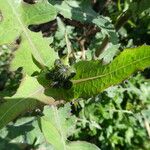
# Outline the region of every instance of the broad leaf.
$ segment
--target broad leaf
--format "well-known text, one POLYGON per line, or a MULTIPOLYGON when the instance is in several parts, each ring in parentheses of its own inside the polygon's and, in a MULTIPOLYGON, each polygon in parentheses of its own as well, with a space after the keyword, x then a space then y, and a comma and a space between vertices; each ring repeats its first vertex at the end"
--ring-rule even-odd
POLYGON ((143 12, 143 11, 147 11, 150 12, 150 4, 149 0, 140 0, 137 2, 133 2, 130 7, 130 9, 132 12, 134 16, 143 12))
POLYGON ((68 144, 68 150, 80 150, 78 149, 83 150, 100 150, 98 147, 93 144, 87 143, 89 142, 75 141, 77 142, 72 142, 68 144))
POLYGON ((113 62, 107 65, 103 65, 98 61, 80 62, 75 65, 75 67, 77 71, 78 72, 76 76, 73 80, 74 85, 74 89, 75 95, 77 95, 80 97, 87 97, 91 95, 95 95, 97 94, 109 86, 117 84, 129 77, 131 74, 139 70, 142 70, 150 66, 150 47, 148 46, 137 47, 139 48, 128 49, 124 50, 121 54, 114 59, 113 62), (86 71, 87 67, 89 70, 89 72, 86 71))
POLYGON ((2 129, 0 131, 0 145, 1 149, 21 150, 22 148, 20 147, 25 147, 28 145, 32 145, 34 142, 36 149, 45 149, 45 148, 49 150, 53 150, 52 146, 47 144, 45 141, 45 139, 38 125, 38 122, 36 117, 20 117, 22 118, 18 118, 15 122, 11 122, 10 124, 6 126, 2 129), (12 148, 12 146, 16 147, 18 148, 12 148))
POLYGON ((43 39, 42 35, 35 33, 32 32, 27 28, 29 24, 38 24, 46 22, 55 19, 56 15, 56 13, 55 8, 46 1, 35 3, 37 4, 30 6, 32 5, 23 2, 19 0, 14 1, 10 0, 2 0, 1 2, 0 9, 3 18, 1 22, 0 23, 0 34, 1 32, 0 40, 0 44, 9 43, 14 41, 17 37, 21 36, 21 45, 20 45, 18 50, 15 55, 16 55, 14 60, 12 64, 12 68, 15 69, 22 66, 25 72, 26 73, 30 75, 35 71, 39 71, 39 68, 33 63, 32 54, 36 60, 42 65, 51 68, 57 56, 53 49, 50 48, 48 40, 43 39))
POLYGON ((44 95, 43 92, 44 90, 42 86, 40 85, 39 84, 36 79, 28 76, 26 76, 23 80, 21 84, 21 85, 18 90, 14 96, 5 98, 6 102, 2 103, 0 106, 0 128, 1 128, 18 116, 20 114, 27 111, 28 110, 32 110, 38 106, 40 104, 39 101, 48 104, 52 104, 54 101, 54 99, 50 97, 44 95))
POLYGON ((44 39, 40 33, 36 33, 29 31, 28 30, 28 34, 30 38, 30 40, 26 38, 27 37, 23 35, 21 38, 22 41, 18 49, 14 54, 15 56, 15 60, 14 58, 11 64, 11 69, 14 70, 20 67, 23 67, 24 72, 28 74, 28 75, 32 75, 35 71, 40 71, 40 67, 35 63, 33 58, 34 58, 40 62, 41 66, 48 66, 50 69, 53 65, 55 60, 58 56, 57 55, 52 48, 49 47, 49 43, 48 39, 44 39))
POLYGON ((113 24, 111 22, 110 18, 100 15, 93 10, 90 3, 87 1, 78 1, 74 0, 70 1, 61 1, 63 2, 53 0, 49 0, 50 3, 55 6, 58 11, 58 13, 71 20, 75 20, 79 21, 83 23, 92 24, 96 25, 97 27, 101 29, 101 31, 104 36, 104 38, 107 34, 109 38, 108 44, 109 42, 111 43, 106 49, 106 50, 107 52, 105 54, 101 55, 101 58, 104 58, 104 61, 108 63, 109 62, 111 61, 116 54, 119 46, 118 43, 118 37, 113 24), (110 46, 113 46, 113 49, 111 49, 110 50, 110 46), (108 55, 107 57, 107 54, 108 51, 109 51, 110 51, 108 55), (109 48, 108 50, 107 49, 108 48, 109 48), (111 56, 110 54, 111 52, 111 56), (108 58, 109 56, 109 60, 108 58))
POLYGON ((44 135, 47 141, 51 144, 52 144, 55 149, 56 150, 74 150, 78 149, 89 150, 99 150, 99 148, 92 144, 85 142, 77 141, 79 142, 67 142, 67 138, 70 134, 70 132, 74 132, 75 130, 76 117, 72 116, 71 115, 70 111, 70 107, 71 106, 67 105, 63 108, 58 109, 55 107, 45 107, 45 108, 44 112, 45 116, 41 118, 40 123, 41 128, 44 135))
POLYGON ((129 77, 130 75, 139 70, 142 70, 150 66, 150 47, 148 46, 143 46, 139 47, 130 49, 126 49, 112 61, 112 63, 105 65, 104 65, 99 61, 81 61, 77 63, 74 67, 75 67, 77 72, 76 76, 72 79, 73 84, 72 88, 68 90, 52 88, 50 86, 46 85, 46 94, 51 96, 57 99, 66 99, 66 100, 70 99, 79 98, 79 97, 84 98, 90 97, 96 95, 101 92, 105 89, 113 85, 115 85, 121 82, 129 77))
POLYGON ((0 23, 0 34, 1 32, 0 41, 0 45, 4 44, 5 43, 9 43, 16 39, 23 31, 27 39, 29 38, 26 32, 27 32, 27 28, 29 24, 38 24, 50 21, 51 20, 55 19, 56 15, 56 11, 55 11, 54 7, 47 3, 47 1, 39 2, 34 5, 32 5, 25 3, 21 0, 1 0, 0 5, 0 10, 2 14, 2 20, 0 23))
POLYGON ((107 17, 101 16, 94 11, 93 10, 88 2, 84 2, 72 0, 73 1, 63 1, 61 2, 53 0, 49 0, 50 3, 55 6, 58 12, 66 18, 76 20, 82 22, 91 23, 96 24, 100 29, 101 27, 102 32, 105 32, 107 34, 112 31, 114 30, 114 26, 112 25, 110 20, 107 17))

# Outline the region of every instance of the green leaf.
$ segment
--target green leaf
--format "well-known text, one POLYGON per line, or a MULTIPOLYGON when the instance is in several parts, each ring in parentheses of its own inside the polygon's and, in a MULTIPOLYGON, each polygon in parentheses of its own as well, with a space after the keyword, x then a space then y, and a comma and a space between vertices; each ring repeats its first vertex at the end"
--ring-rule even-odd
POLYGON ((48 66, 50 68, 53 66, 54 60, 58 57, 54 50, 49 47, 49 44, 48 39, 43 39, 42 35, 35 33, 32 32, 27 28, 29 24, 34 24, 43 23, 52 20, 56 17, 56 12, 53 6, 48 3, 46 2, 48 1, 40 2, 39 2, 32 6, 19 0, 14 1, 10 0, 5 1, 3 0, 1 1, 0 10, 1 12, 3 17, 2 21, 0 23, 0 34, 1 32, 0 40, 0 44, 8 43, 12 42, 18 37, 21 35, 21 43, 18 50, 15 54, 16 55, 14 60, 12 64, 12 69, 16 69, 19 67, 23 67, 25 72, 26 73, 30 75, 35 71, 39 71, 39 69, 34 63, 32 59, 32 54, 36 60, 42 65, 44 66, 48 66))
POLYGON ((80 97, 88 97, 91 95, 95 95, 107 88, 111 86, 119 83, 127 78, 133 73, 139 70, 142 70, 150 66, 150 47, 148 46, 137 47, 139 48, 128 49, 124 50, 121 54, 114 59, 113 62, 107 65, 102 65, 102 63, 98 61, 82 61, 76 64, 75 67, 77 70, 77 74, 73 80, 72 81, 74 84, 73 88, 75 93, 75 95, 77 95, 80 97), (87 71, 87 67, 89 71, 88 73, 87 71))
POLYGON ((150 12, 150 5, 149 0, 140 0, 137 2, 133 2, 130 7, 130 9, 132 12, 134 16, 143 12, 143 11, 147 11, 150 12))
POLYGON ((11 144, 13 143, 14 145, 15 146, 19 148, 14 148, 14 150, 19 150, 23 149, 20 147, 25 147, 33 144, 34 142, 34 147, 36 147, 36 149, 45 149, 45 148, 49 150, 53 150, 53 147, 45 142, 45 139, 42 132, 41 131, 39 127, 38 122, 36 117, 20 117, 14 122, 12 122, 8 125, 2 129, 0 131, 0 145, 1 149, 13 149, 11 144))
POLYGON ((99 58, 100 58, 101 60, 102 58, 104 63, 108 63, 112 61, 117 52, 119 52, 119 50, 118 50, 120 46, 119 44, 115 45, 114 45, 111 43, 109 43, 107 47, 104 51, 104 53, 103 51, 99 58))
POLYGON ((99 150, 99 148, 92 144, 85 142, 77 141, 79 142, 67 142, 67 137, 72 134, 69 133, 75 131, 76 119, 76 117, 72 116, 71 115, 70 110, 70 106, 67 104, 65 107, 58 109, 57 108, 53 106, 49 107, 45 107, 44 112, 45 116, 40 119, 40 126, 43 133, 47 141, 51 144, 52 144, 55 149, 56 150, 76 150, 78 147, 78 149, 89 150, 99 150))
POLYGON ((104 65, 99 61, 81 61, 74 65, 74 68, 75 66, 77 72, 76 76, 72 79, 73 84, 72 88, 68 90, 62 89, 55 89, 50 87, 45 90, 46 94, 51 96, 57 99, 66 99, 66 100, 70 99, 79 98, 79 97, 84 98, 90 97, 98 94, 107 88, 113 85, 115 85, 121 82, 129 77, 130 75, 139 70, 143 70, 148 67, 150 66, 150 46, 142 46, 136 48, 126 49, 112 61, 112 63, 105 65, 104 65))
POLYGON ((23 67, 24 72, 28 74, 28 75, 32 75, 35 71, 40 71, 40 69, 36 64, 33 59, 33 56, 43 67, 46 66, 50 68, 53 66, 55 60, 58 56, 57 57, 57 53, 55 53, 53 49, 49 47, 49 40, 45 38, 45 40, 40 33, 36 33, 29 31, 28 32, 28 40, 24 34, 21 38, 21 42, 22 41, 18 49, 14 54, 15 58, 13 60, 11 64, 11 69, 14 70, 20 67, 23 67))
POLYGON ((54 99, 50 97, 44 95, 43 91, 44 91, 43 87, 40 85, 39 84, 36 79, 28 76, 26 76, 23 80, 16 94, 11 97, 7 97, 5 98, 6 102, 2 103, 0 106, 0 123, 1 121, 0 128, 1 128, 18 116, 20 114, 28 110, 32 110, 37 107, 37 106, 41 104, 38 101, 48 104, 52 104, 54 101, 54 99))
POLYGON ((68 1, 63 1, 61 2, 53 0, 49 0, 50 3, 55 6, 58 11, 58 13, 62 15, 66 18, 79 21, 83 23, 92 24, 96 25, 97 27, 101 29, 101 32, 105 38, 106 35, 108 35, 108 43, 106 48, 105 49, 104 54, 101 55, 100 58, 101 59, 103 58, 105 62, 109 63, 113 58, 116 54, 118 50, 119 45, 118 42, 118 38, 117 33, 115 30, 114 26, 111 21, 109 17, 105 17, 101 15, 100 15, 93 10, 90 3, 86 1, 74 1, 76 0, 68 1), (114 47, 111 49, 112 45, 114 47))
POLYGON ((131 144, 131 140, 134 136, 134 133, 132 128, 130 126, 127 131, 126 130, 125 135, 127 143, 131 144))
POLYGON ((71 142, 68 146, 68 150, 100 150, 98 147, 93 144, 91 144, 87 142, 75 141, 77 142, 71 142))
POLYGON ((31 5, 27 3, 21 2, 22 4, 20 6, 20 10, 22 19, 25 23, 26 25, 35 24, 39 24, 47 22, 55 19, 57 15, 57 12, 55 8, 49 3, 48 2, 47 0, 40 0, 35 3, 37 4, 31 5))
POLYGON ((49 0, 49 2, 53 5, 54 5, 58 12, 66 18, 76 20, 82 22, 91 23, 95 24, 103 30, 103 32, 108 33, 110 31, 114 30, 114 28, 112 24, 111 23, 110 19, 107 17, 101 16, 94 11, 93 10, 90 4, 86 2, 76 1, 75 0, 69 1, 63 1, 61 2, 53 0, 49 0))
POLYGON ((32 5, 22 2, 22 0, 1 0, 0 10, 2 14, 2 20, 0 23, 0 34, 1 32, 0 41, 0 45, 4 44, 5 43, 9 43, 16 39, 22 32, 26 35, 26 38, 28 38, 26 33, 28 29, 27 28, 28 25, 31 24, 38 24, 50 21, 55 19, 57 13, 56 12, 53 6, 49 4, 48 3, 46 0, 42 2, 39 2, 34 5, 32 5))
POLYGON ((65 137, 65 139, 72 134, 75 130, 75 126, 76 120, 75 116, 71 116, 71 112, 70 112, 71 110, 70 105, 68 102, 65 106, 58 109, 55 107, 46 107, 45 105, 44 112, 43 112, 47 118, 58 130, 63 130, 58 132, 62 132, 64 137, 65 137))

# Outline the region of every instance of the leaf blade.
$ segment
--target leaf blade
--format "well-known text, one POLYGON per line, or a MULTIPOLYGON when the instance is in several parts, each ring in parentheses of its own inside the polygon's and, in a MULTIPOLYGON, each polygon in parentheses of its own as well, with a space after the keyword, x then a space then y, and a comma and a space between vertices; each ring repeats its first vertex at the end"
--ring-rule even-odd
POLYGON ((124 50, 120 55, 115 58, 113 62, 107 65, 103 65, 98 61, 80 62, 75 65, 75 67, 77 70, 77 76, 72 80, 74 84, 74 91, 78 96, 82 97, 86 97, 91 95, 95 95, 102 91, 108 87, 119 83, 127 78, 133 73, 139 70, 143 70, 145 68, 150 66, 150 47, 148 46, 143 46, 138 48, 128 49, 124 50), (87 68, 91 71, 87 73, 86 71, 87 68), (83 71, 78 71, 81 70, 83 71))
POLYGON ((80 141, 76 141, 74 142, 70 142, 68 145, 68 149, 66 150, 80 150, 78 149, 83 150, 100 150, 98 147, 93 144, 86 142, 80 141))
POLYGON ((32 110, 41 104, 38 102, 42 102, 48 104, 52 104, 55 100, 52 98, 44 95, 44 90, 42 86, 35 80, 37 79, 27 76, 26 76, 22 82, 21 85, 17 91, 16 94, 11 97, 5 97, 6 102, 2 103, 0 106, 0 123, 1 121, 0 128, 1 128, 14 119, 20 114, 28 110, 32 110))
POLYGON ((40 126, 45 137, 48 142, 53 145, 53 147, 57 150, 61 150, 59 149, 66 150, 77 150, 78 147, 78 149, 87 150, 99 150, 99 148, 93 144, 91 144, 87 142, 82 141, 70 142, 68 144, 67 137, 69 137, 70 133, 68 135, 69 130, 71 130, 71 132, 75 132, 76 120, 78 119, 74 116, 71 116, 70 110, 71 112, 70 104, 66 104, 63 108, 59 108, 59 109, 53 106, 50 107, 46 106, 43 113, 44 113, 45 116, 40 119, 40 126))
POLYGON ((117 84, 128 78, 131 75, 137 71, 142 70, 150 66, 150 46, 140 46, 142 47, 133 48, 124 50, 121 54, 116 57, 110 64, 104 65, 99 61, 98 60, 94 61, 81 61, 75 64, 74 66, 76 70, 76 75, 71 81, 73 82, 73 86, 69 90, 63 89, 58 89, 50 87, 49 87, 45 90, 46 94, 51 96, 57 99, 71 100, 77 98, 87 98, 98 94, 104 90, 109 87, 117 84))
POLYGON ((19 46, 18 52, 15 53, 18 57, 23 58, 22 61, 18 62, 19 58, 14 58, 12 65, 12 68, 16 69, 19 67, 25 67, 24 71, 30 75, 35 71, 39 71, 39 68, 34 64, 31 56, 34 55, 35 59, 44 66, 46 66, 50 68, 52 67, 55 60, 58 57, 54 50, 49 47, 49 43, 48 39, 43 39, 42 35, 35 33, 32 32, 27 28, 29 24, 33 24, 44 23, 54 19, 56 17, 57 13, 54 7, 51 5, 46 1, 42 2, 38 2, 33 6, 31 8, 31 5, 25 3, 19 0, 14 1, 10 0, 6 0, 6 1, 2 0, 1 2, 0 9, 2 13, 3 18, 0 24, 0 31, 2 35, 1 37, 0 35, 0 44, 9 43, 13 42, 13 41, 21 35, 22 40, 21 41, 21 46, 19 46), (29 61, 31 65, 27 65, 28 60, 29 61), (19 52, 19 56, 17 55, 19 52))

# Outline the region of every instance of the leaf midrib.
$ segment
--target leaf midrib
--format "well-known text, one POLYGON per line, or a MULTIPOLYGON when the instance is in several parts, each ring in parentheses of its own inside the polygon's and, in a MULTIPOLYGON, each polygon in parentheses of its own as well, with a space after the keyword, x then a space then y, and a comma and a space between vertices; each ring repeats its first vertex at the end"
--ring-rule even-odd
POLYGON ((18 21, 18 22, 22 28, 23 31, 32 49, 33 51, 34 49, 34 51, 37 55, 40 61, 45 65, 46 65, 44 62, 44 61, 40 55, 36 47, 32 41, 32 40, 26 28, 22 22, 22 21, 16 11, 12 4, 8 1, 10 0, 7 0, 8 5, 11 7, 13 13, 16 17, 18 21))
POLYGON ((0 121, 0 123, 2 119, 6 117, 4 116, 8 115, 6 114, 9 113, 9 111, 10 111, 14 108, 19 104, 23 102, 27 99, 39 92, 43 90, 43 86, 42 89, 40 85, 35 91, 36 92, 34 92, 30 94, 25 98, 21 98, 23 99, 19 101, 13 105, 1 116, 0 121))
POLYGON ((52 106, 52 111, 53 109, 55 119, 55 123, 56 123, 59 129, 59 134, 60 132, 61 139, 63 146, 64 149, 62 150, 67 150, 66 146, 65 139, 63 132, 63 130, 61 126, 60 120, 58 112, 58 109, 56 107, 52 106))
POLYGON ((91 80, 95 80, 109 75, 113 74, 113 73, 125 68, 129 66, 144 60, 150 58, 150 55, 149 57, 145 57, 141 59, 139 59, 133 62, 128 64, 128 65, 123 66, 115 70, 108 73, 102 75, 96 76, 85 78, 84 78, 77 80, 70 80, 74 83, 72 84, 78 84, 84 82, 90 81, 91 80))

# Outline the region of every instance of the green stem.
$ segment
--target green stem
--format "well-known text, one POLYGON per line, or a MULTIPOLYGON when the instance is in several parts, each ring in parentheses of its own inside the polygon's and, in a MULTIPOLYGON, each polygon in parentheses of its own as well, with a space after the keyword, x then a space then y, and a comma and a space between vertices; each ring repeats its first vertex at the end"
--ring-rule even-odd
MULTIPOLYGON (((127 22, 132 15, 132 13, 130 9, 125 12, 123 13, 122 14, 117 21, 115 25, 116 32, 127 22)), ((95 52, 95 56, 98 57, 99 57, 102 52, 104 51, 107 46, 109 42, 109 39, 108 34, 103 40, 101 45, 95 52)))
POLYGON ((118 20, 117 21, 115 25, 115 28, 117 32, 129 19, 132 15, 132 13, 130 9, 122 13, 118 20))
POLYGON ((102 52, 104 51, 107 46, 109 42, 108 34, 103 40, 101 45, 100 46, 95 52, 95 56, 98 57, 99 57, 102 52))

